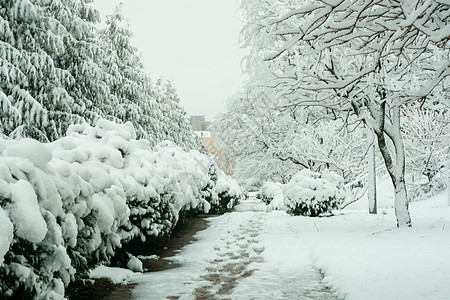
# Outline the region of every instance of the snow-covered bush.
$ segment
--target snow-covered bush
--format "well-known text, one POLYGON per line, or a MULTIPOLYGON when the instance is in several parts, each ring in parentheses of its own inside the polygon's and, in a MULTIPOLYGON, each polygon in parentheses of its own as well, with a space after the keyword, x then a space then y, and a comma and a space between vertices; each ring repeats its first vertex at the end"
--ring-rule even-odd
POLYGON ((218 202, 213 204, 213 208, 220 211, 220 210, 231 209, 236 205, 243 199, 245 198, 245 194, 241 187, 238 184, 236 180, 228 176, 221 170, 216 166, 217 176, 217 181, 214 190, 218 197, 218 202))
POLYGON ((269 212, 275 210, 279 210, 286 211, 286 208, 284 202, 284 197, 282 193, 281 194, 277 194, 268 205, 266 209, 269 212))
MULTIPOLYGON (((12 223, 14 235, 8 235, 9 248, 0 259, 3 263, 0 269, 0 297, 23 297, 31 299, 33 295, 43 295, 55 292, 61 294, 75 272, 68 254, 67 249, 74 235, 76 240, 77 225, 74 221, 74 215, 65 210, 62 196, 72 191, 65 181, 59 179, 54 168, 48 165, 53 156, 47 147, 34 140, 26 139, 18 141, 7 141, 0 139, 0 205, 9 220, 5 226, 12 223)), ((80 192, 80 186, 72 186, 80 192)), ((84 210, 89 210, 88 205, 84 205, 84 210)), ((5 224, 5 217, 1 222, 5 224)), ((86 196, 90 193, 87 189, 86 196)))
POLYGON ((196 209, 202 210, 208 212, 211 206, 210 199, 212 191, 212 186, 214 186, 215 182, 209 173, 209 169, 216 164, 207 157, 196 150, 192 150, 186 152, 172 142, 166 141, 157 145, 154 149, 162 161, 166 162, 170 170, 173 170, 171 177, 173 181, 173 202, 174 206, 177 211, 183 210, 196 209))
POLYGON ((260 199, 265 203, 268 204, 278 195, 283 194, 283 184, 278 182, 265 182, 261 188, 257 196, 260 199))
POLYGON ((287 212, 293 215, 301 215, 314 217, 327 213, 331 213, 333 209, 338 209, 340 205, 345 199, 344 184, 343 178, 337 174, 329 170, 325 170, 321 173, 313 172, 307 168, 298 172, 284 188, 284 202, 287 212))
POLYGON ((127 265, 128 269, 129 269, 135 272, 143 272, 143 265, 142 261, 138 258, 134 256, 131 255, 129 261, 128 259, 127 265))
POLYGON ((211 174, 210 170, 218 167, 207 156, 195 151, 186 152, 171 142, 163 142, 153 148, 147 140, 136 140, 136 133, 131 123, 119 124, 100 119, 95 127, 85 124, 73 125, 69 127, 66 137, 61 138, 50 144, 43 144, 31 139, 13 140, 0 140, 0 298, 25 298, 44 297, 62 300, 65 288, 77 273, 87 273, 89 269, 101 263, 108 263, 120 247, 125 248, 132 241, 170 235, 182 212, 188 210, 208 212, 211 206, 220 203, 220 196, 225 194, 239 197, 239 187, 220 172, 211 174))

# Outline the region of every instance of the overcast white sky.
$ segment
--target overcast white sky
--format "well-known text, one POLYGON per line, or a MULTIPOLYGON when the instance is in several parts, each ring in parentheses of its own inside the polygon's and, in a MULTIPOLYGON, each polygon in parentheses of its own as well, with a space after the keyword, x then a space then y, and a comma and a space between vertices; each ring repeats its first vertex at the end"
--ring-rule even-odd
POLYGON ((123 2, 123 13, 130 23, 135 34, 134 44, 141 52, 146 71, 155 79, 161 76, 173 81, 181 99, 181 103, 189 115, 206 115, 207 119, 211 120, 224 110, 224 101, 237 90, 241 82, 241 61, 246 52, 240 48, 239 39, 239 33, 242 25, 237 10, 237 0, 95 0, 93 5, 98 9, 103 16, 110 13, 118 3, 123 2))

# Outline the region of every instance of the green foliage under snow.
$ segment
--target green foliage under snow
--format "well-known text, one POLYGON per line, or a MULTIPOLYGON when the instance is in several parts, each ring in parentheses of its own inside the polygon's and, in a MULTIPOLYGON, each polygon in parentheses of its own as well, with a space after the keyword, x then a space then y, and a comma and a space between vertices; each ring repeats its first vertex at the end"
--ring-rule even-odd
POLYGON ((186 151, 169 141, 163 142, 154 147, 145 139, 136 140, 136 133, 130 121, 122 125, 101 119, 95 128, 86 123, 70 126, 67 136, 46 144, 31 139, 13 140, 0 139, 0 299, 46 297, 53 299, 62 299, 65 287, 77 276, 85 274, 93 267, 101 263, 108 263, 120 248, 132 249, 126 245, 131 243, 135 245, 150 240, 168 236, 180 220, 180 216, 209 211, 212 207, 223 210, 231 207, 244 195, 236 182, 226 176, 211 159, 195 150, 186 151))
POLYGON ((345 199, 344 182, 342 177, 331 171, 325 169, 322 173, 314 172, 308 169, 304 169, 293 176, 290 182, 285 185, 284 192, 284 204, 288 213, 294 215, 301 215, 314 217, 331 213, 333 209, 338 209, 345 199))

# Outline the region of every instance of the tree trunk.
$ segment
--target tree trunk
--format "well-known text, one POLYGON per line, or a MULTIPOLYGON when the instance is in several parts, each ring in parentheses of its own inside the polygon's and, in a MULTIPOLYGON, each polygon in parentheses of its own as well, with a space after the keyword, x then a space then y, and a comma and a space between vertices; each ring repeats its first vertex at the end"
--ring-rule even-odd
MULTIPOLYGON (((368 191, 369 213, 372 214, 377 214, 377 197, 376 193, 377 189, 376 188, 376 175, 375 152, 375 145, 373 142, 370 146, 368 156, 368 191)), ((370 135, 373 135, 373 131, 371 129, 370 131, 370 135)))
POLYGON ((394 207, 397 220, 397 227, 412 227, 412 225, 408 207, 409 203, 407 197, 406 186, 404 180, 395 183, 394 185, 395 191, 395 202, 394 207))
MULTIPOLYGON (((379 134, 377 134, 379 147, 384 159, 385 164, 389 174, 394 187, 395 193, 395 202, 394 207, 397 220, 397 227, 411 227, 412 225, 408 207, 408 203, 406 187, 404 176, 404 167, 403 171, 399 170, 395 170, 395 168, 389 153, 384 137, 384 133, 381 133, 383 136, 381 139, 379 134)), ((397 168, 399 167, 399 163, 397 161, 397 168)), ((399 146, 394 143, 394 147, 399 146)))
MULTIPOLYGON (((384 126, 384 120, 376 132, 379 148, 384 160, 385 165, 392 181, 395 191, 395 202, 394 207, 397 220, 397 227, 412 227, 411 219, 409 214, 408 201, 405 180, 405 165, 404 148, 400 128, 400 109, 398 106, 393 108, 393 118, 391 126, 387 127, 384 126), (388 148, 385 137, 385 133, 393 142, 395 154, 395 164, 391 154, 388 148)), ((381 117, 384 119, 384 108, 382 105, 381 110, 381 117)))

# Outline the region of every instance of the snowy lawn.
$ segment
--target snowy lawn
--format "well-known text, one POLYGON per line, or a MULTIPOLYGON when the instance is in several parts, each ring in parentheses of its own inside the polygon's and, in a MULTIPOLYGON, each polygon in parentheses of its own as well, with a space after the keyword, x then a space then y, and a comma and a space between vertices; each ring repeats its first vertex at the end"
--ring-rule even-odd
POLYGON ((293 217, 279 211, 265 213, 263 204, 254 199, 246 200, 232 213, 209 219, 210 227, 196 235, 197 241, 183 248, 172 260, 184 266, 166 271, 136 275, 131 279, 139 284, 133 292, 136 299, 166 299, 170 297, 217 299, 378 299, 391 300, 404 299, 450 299, 450 208, 447 201, 447 194, 443 193, 429 200, 411 204, 411 213, 415 227, 406 229, 397 229, 393 209, 380 209, 379 215, 369 215, 365 208, 349 207, 337 216, 324 218, 293 217))
POLYGON ((447 201, 446 192, 426 201, 411 204, 411 214, 414 228, 396 229, 393 209, 382 210, 378 215, 370 215, 359 209, 346 209, 342 215, 334 217, 315 220, 306 218, 291 218, 287 221, 310 248, 310 253, 316 265, 325 275, 324 281, 339 297, 347 299, 411 299, 450 299, 450 208, 447 201))

